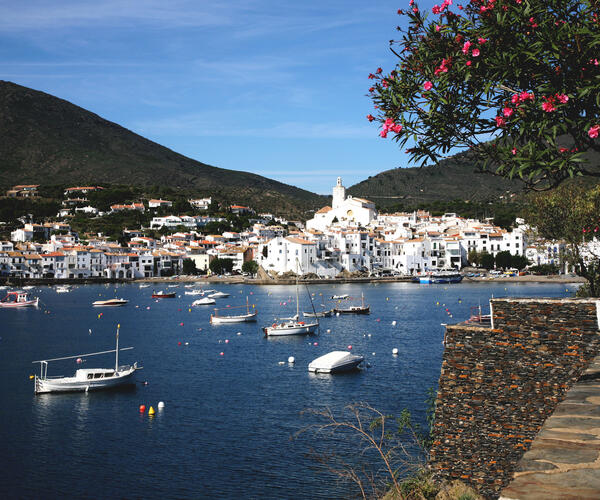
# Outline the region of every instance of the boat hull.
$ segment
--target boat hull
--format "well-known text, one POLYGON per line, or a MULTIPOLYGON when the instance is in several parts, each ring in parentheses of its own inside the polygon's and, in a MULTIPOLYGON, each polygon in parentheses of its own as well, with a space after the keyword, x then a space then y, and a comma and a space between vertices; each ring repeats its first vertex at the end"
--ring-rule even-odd
POLYGON ((244 322, 255 322, 257 313, 255 312, 250 314, 235 316, 217 316, 211 315, 210 319, 210 323, 213 324, 241 323, 244 322))
POLYGON ((370 307, 368 306, 366 307, 357 307, 345 309, 335 309, 334 311, 337 315, 337 313, 342 314, 370 314, 370 307))
POLYGON ((174 298, 176 297, 176 293, 166 293, 162 294, 152 294, 152 298, 174 298))
POLYGON ((324 317, 329 317, 333 314, 333 310, 327 310, 329 311, 315 312, 317 313, 309 312, 303 312, 303 316, 306 317, 319 317, 317 318, 324 317))
POLYGON ((356 355, 340 351, 329 353, 314 360, 308 365, 309 372, 316 373, 327 373, 331 374, 347 372, 357 370, 364 361, 364 356, 356 355))
POLYGON ((433 275, 431 276, 423 276, 419 277, 419 283, 424 284, 439 284, 460 283, 464 277, 462 275, 440 276, 433 275))
POLYGON ((80 392, 96 390, 103 390, 128 385, 135 384, 135 374, 137 367, 133 366, 119 373, 119 376, 108 378, 89 380, 79 380, 74 377, 50 378, 42 379, 36 375, 35 380, 35 394, 49 393, 70 392, 80 392))
POLYGON ((0 308, 11 308, 32 307, 37 307, 39 302, 39 298, 35 298, 37 299, 21 302, 0 302, 0 308))
POLYGON ((301 335, 311 334, 315 332, 317 327, 318 327, 318 323, 314 323, 301 325, 297 324, 292 325, 284 323, 282 324, 275 324, 269 327, 264 327, 263 330, 266 336, 278 336, 301 335))
POLYGON ((91 303, 95 307, 115 307, 127 305, 128 301, 124 299, 117 299, 115 300, 98 301, 91 303))

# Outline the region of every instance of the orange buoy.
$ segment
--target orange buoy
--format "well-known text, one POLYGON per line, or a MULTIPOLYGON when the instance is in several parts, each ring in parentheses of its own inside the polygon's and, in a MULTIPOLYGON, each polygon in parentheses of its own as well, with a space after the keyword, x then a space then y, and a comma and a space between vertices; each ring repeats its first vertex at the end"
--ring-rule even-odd
POLYGON ((145 404, 144 406, 143 404, 139 406, 139 411, 140 413, 144 413, 146 409, 145 404))

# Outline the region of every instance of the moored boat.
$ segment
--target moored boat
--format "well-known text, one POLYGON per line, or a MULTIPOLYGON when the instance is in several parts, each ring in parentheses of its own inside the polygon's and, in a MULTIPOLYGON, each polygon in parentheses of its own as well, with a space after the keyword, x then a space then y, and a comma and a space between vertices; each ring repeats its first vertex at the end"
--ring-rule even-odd
POLYGON ((252 322, 256 321, 257 311, 254 304, 250 305, 247 298, 246 306, 237 306, 225 308, 214 308, 215 313, 210 315, 210 323, 213 324, 239 323, 244 322, 252 322), (240 308, 245 308, 247 312, 239 314, 235 314, 235 310, 240 308), (234 310, 234 314, 222 314, 222 310, 230 311, 234 310))
POLYGON ((455 283, 459 283, 462 281, 463 277, 459 272, 451 270, 441 270, 434 272, 430 272, 422 274, 415 278, 415 280, 422 284, 438 284, 455 283))
POLYGON ((40 374, 34 376, 34 392, 38 394, 42 393, 86 391, 112 388, 135 383, 135 372, 142 368, 137 366, 137 361, 132 365, 119 365, 119 351, 130 350, 134 347, 119 348, 119 332, 120 326, 118 324, 116 338, 116 349, 94 353, 90 353, 51 359, 35 361, 32 363, 40 363, 40 374), (101 368, 77 369, 74 376, 70 377, 59 376, 47 377, 48 362, 72 359, 79 359, 104 354, 115 352, 115 368, 101 368))
POLYGON ((129 301, 125 299, 113 298, 115 299, 102 300, 93 302, 92 305, 95 306, 122 306, 128 303, 129 301))
POLYGON ((176 296, 176 292, 166 292, 161 291, 157 292, 153 292, 152 297, 153 298, 175 298, 176 296))
POLYGON ((34 307, 38 306, 39 301, 39 297, 31 297, 28 292, 22 290, 20 291, 12 291, 8 292, 6 296, 0 301, 0 307, 3 308, 28 307, 34 307))
POLYGON ((358 369, 364 361, 364 357, 360 355, 355 355, 345 351, 334 351, 319 357, 312 361, 308 366, 308 371, 315 373, 335 373, 346 372, 358 369))
POLYGON ((319 318, 324 317, 328 317, 332 316, 333 312, 333 308, 329 310, 320 311, 308 312, 303 312, 303 316, 306 317, 315 317, 319 318))
POLYGON ((208 297, 213 298, 224 298, 229 297, 229 294, 224 292, 216 291, 216 292, 209 294, 208 297))
POLYGON ((206 305, 211 305, 216 303, 215 299, 214 299, 207 297, 203 297, 203 298, 193 301, 191 305, 193 306, 206 305))
POLYGON ((361 305, 351 305, 347 307, 341 308, 334 308, 334 312, 337 314, 370 314, 370 305, 366 305, 364 301, 364 293, 361 297, 361 305))

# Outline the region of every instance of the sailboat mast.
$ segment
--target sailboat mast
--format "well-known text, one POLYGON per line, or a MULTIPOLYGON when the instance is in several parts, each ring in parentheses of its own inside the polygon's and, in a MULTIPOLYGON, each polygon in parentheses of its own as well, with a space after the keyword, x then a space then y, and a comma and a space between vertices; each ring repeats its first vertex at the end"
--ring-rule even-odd
POLYGON ((119 343, 119 334, 120 324, 117 325, 116 342, 115 361, 115 372, 119 371, 118 370, 118 363, 119 343))
POLYGON ((298 283, 299 263, 298 259, 295 260, 297 260, 297 264, 296 283, 296 298, 297 312, 296 317, 297 315, 297 319, 299 319, 299 300, 298 283))

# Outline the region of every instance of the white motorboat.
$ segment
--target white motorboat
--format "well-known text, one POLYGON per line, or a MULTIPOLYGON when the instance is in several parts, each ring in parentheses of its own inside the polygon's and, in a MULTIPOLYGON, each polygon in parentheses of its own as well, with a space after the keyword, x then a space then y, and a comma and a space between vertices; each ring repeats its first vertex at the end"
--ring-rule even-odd
POLYGON ((114 299, 96 301, 91 304, 94 306, 122 306, 128 303, 129 301, 125 299, 114 298, 114 299))
POLYGON ((192 302, 191 306, 207 305, 211 305, 216 303, 216 301, 215 300, 208 297, 203 297, 205 298, 198 299, 192 302))
POLYGON ((355 355, 345 351, 334 351, 319 357, 312 361, 308 366, 308 371, 316 373, 337 373, 351 371, 359 368, 364 361, 364 357, 359 355, 355 355))
POLYGON ((224 298, 229 297, 229 294, 224 292, 216 291, 216 292, 209 294, 208 297, 213 298, 224 298))
POLYGON ((57 286, 55 289, 56 293, 66 293, 70 292, 70 288, 69 287, 65 285, 60 285, 62 286, 57 286))
POLYGON ((39 302, 39 297, 31 297, 28 292, 24 291, 10 291, 0 302, 0 307, 3 308, 28 307, 37 307, 39 302))
POLYGON ((210 317, 210 323, 213 324, 239 323, 244 322, 252 322, 256 321, 257 311, 254 304, 250 305, 247 297, 246 306, 238 306, 223 308, 219 309, 215 308, 214 313, 210 317), (235 314, 239 308, 243 308, 247 311, 245 313, 235 314), (234 314, 221 314, 225 310, 229 312, 233 310, 234 314))
POLYGON ((199 295, 203 295, 204 292, 201 290, 196 289, 192 290, 187 290, 183 293, 186 295, 193 295, 191 296, 199 295))
POLYGON ((343 294, 341 295, 333 295, 331 298, 331 299, 336 300, 342 300, 350 298, 348 294, 343 294))
POLYGON ((141 284, 140 283, 139 288, 146 288, 150 286, 150 284, 148 283, 144 283, 146 284, 141 284))
POLYGON ((24 285, 23 290, 30 290, 36 288, 32 285, 27 285, 29 286, 25 286, 24 285))
POLYGON ((299 320, 299 310, 298 273, 296 273, 296 316, 289 318, 281 318, 277 320, 271 325, 263 328, 264 336, 279 336, 298 335, 311 334, 315 332, 319 325, 318 320, 314 322, 308 323, 299 320))
POLYGON ((119 332, 120 326, 118 324, 116 338, 116 349, 112 350, 44 360, 35 361, 32 363, 40 363, 40 375, 34 375, 34 390, 35 394, 43 393, 62 392, 83 391, 107 389, 135 383, 135 372, 142 368, 137 366, 137 362, 132 365, 119 365, 119 351, 130 350, 134 347, 119 348, 119 332), (48 362, 72 359, 82 360, 80 358, 110 353, 115 352, 115 368, 100 368, 80 369, 76 370, 75 375, 71 377, 58 376, 52 377, 47 376, 48 362))

